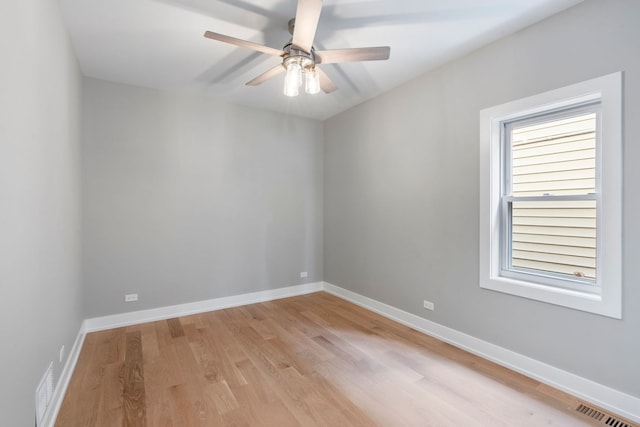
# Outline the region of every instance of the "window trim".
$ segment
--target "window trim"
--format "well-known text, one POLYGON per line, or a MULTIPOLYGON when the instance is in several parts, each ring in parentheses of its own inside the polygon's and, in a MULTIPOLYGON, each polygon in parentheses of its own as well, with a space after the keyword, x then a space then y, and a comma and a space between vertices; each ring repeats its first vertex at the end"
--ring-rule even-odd
POLYGON ((622 141, 622 73, 618 72, 597 78, 482 110, 480 116, 480 287, 531 299, 615 318, 622 319, 622 141), (503 236, 500 223, 502 172, 502 126, 506 122, 547 113, 594 102, 599 102, 601 110, 600 178, 600 196, 601 207, 598 220, 597 283, 600 293, 587 292, 547 285, 501 275, 501 240, 503 236))

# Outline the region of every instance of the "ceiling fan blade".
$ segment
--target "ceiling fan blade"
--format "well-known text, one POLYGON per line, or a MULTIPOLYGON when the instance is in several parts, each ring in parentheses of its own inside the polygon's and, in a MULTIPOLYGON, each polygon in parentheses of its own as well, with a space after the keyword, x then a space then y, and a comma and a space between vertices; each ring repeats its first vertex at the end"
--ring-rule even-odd
POLYGON ((220 41, 256 51, 264 53, 275 56, 282 56, 283 52, 280 50, 266 46, 243 40, 210 31, 206 31, 204 34, 204 37, 211 39, 220 41))
POLYGON ((312 47, 322 7, 322 0, 298 0, 297 10, 296 12, 292 44, 304 51, 310 53, 312 47))
POLYGON ((322 69, 319 69, 321 68, 317 66, 315 67, 318 72, 320 80, 320 86, 323 92, 327 93, 328 94, 334 92, 337 88, 335 85, 322 69))
POLYGON ((278 64, 277 66, 261 74, 245 84, 251 86, 256 86, 277 75, 285 71, 283 64, 278 64))
POLYGON ((314 52, 317 62, 322 64, 348 62, 361 61, 386 60, 390 57, 390 47, 384 46, 386 47, 377 47, 359 48, 343 49, 316 51, 314 52))

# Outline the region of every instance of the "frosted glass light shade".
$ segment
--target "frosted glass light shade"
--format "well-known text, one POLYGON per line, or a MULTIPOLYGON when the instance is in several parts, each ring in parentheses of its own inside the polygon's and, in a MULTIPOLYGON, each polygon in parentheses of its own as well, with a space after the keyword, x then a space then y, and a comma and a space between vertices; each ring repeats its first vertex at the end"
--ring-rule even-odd
POLYGON ((319 75, 318 71, 314 68, 306 71, 305 74, 305 92, 309 94, 316 94, 320 92, 320 88, 319 75))
POLYGON ((295 62, 290 62, 287 66, 284 87, 284 95, 292 97, 297 96, 299 92, 299 87, 301 84, 302 71, 300 66, 301 65, 295 62))

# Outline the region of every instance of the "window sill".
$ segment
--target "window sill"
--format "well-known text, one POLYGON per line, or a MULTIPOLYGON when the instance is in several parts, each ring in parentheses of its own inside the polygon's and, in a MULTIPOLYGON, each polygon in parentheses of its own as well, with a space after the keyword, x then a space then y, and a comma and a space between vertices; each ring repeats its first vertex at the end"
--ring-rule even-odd
POLYGON ((504 293, 538 301, 615 318, 620 319, 621 315, 620 305, 616 303, 615 298, 611 298, 604 295, 595 294, 591 292, 582 292, 574 290, 561 288, 529 282, 498 276, 494 276, 481 281, 480 286, 481 288, 504 293))

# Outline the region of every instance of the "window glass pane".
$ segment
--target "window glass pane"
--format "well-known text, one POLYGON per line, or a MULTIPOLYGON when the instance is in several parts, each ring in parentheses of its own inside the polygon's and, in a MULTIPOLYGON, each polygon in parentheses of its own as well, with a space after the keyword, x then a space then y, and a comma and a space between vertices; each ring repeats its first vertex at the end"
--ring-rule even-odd
POLYGON ((512 201, 511 260, 513 268, 531 269, 594 280, 596 276, 596 200, 557 201, 512 201))
POLYGON ((530 125, 514 125, 511 130, 512 196, 568 195, 581 195, 596 192, 596 113, 589 113, 576 116, 556 119, 530 125))

